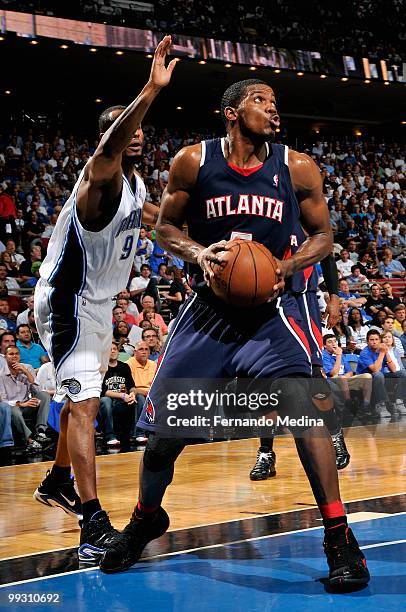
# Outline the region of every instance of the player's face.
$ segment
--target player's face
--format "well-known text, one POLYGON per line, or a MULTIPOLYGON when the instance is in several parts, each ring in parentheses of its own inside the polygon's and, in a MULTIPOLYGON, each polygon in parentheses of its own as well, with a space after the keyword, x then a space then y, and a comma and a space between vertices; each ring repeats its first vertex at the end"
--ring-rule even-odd
POLYGON ((124 156, 128 158, 137 158, 141 157, 142 153, 144 138, 143 132, 141 126, 134 133, 129 145, 124 152, 124 156))
POLYGON ((237 109, 238 116, 238 120, 242 133, 255 135, 257 137, 262 137, 266 140, 274 135, 276 130, 280 125, 280 118, 277 112, 275 95, 272 89, 266 85, 257 84, 249 86, 245 96, 241 101, 237 109))

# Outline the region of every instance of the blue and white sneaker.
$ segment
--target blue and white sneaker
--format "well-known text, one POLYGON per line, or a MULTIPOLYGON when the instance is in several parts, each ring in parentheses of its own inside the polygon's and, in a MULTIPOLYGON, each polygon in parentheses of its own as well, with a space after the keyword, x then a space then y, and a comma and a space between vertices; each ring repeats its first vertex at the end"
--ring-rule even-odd
POLYGON ((68 514, 80 520, 82 519, 82 508, 80 498, 74 487, 74 479, 70 478, 66 483, 58 483, 51 475, 50 471, 48 470, 46 477, 33 494, 33 498, 42 503, 51 507, 58 507, 65 511, 68 514))
POLYGON ((84 523, 80 522, 81 530, 80 544, 78 554, 80 567, 87 566, 94 566, 99 564, 99 561, 111 540, 117 536, 119 532, 113 528, 106 512, 101 510, 93 515, 89 522, 84 523))

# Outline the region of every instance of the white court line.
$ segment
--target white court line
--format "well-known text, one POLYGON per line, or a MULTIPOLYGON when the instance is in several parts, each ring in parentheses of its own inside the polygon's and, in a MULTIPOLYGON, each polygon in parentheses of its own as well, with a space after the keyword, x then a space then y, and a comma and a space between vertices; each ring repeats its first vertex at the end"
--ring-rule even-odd
MULTIPOLYGON (((167 557, 185 554, 197 551, 224 547, 242 543, 249 542, 271 538, 280 537, 305 532, 322 529, 321 525, 316 527, 306 528, 275 534, 270 534, 251 538, 216 544, 186 549, 174 552, 160 554, 139 559, 139 563, 151 560, 167 557)), ((25 580, 8 583, 0 586, 0 590, 11 586, 35 582, 42 580, 47 580, 63 576, 69 576, 75 574, 98 570, 98 567, 93 567, 60 573, 44 577, 45 576, 25 580)), ((367 545, 360 548, 363 549, 377 547, 406 542, 406 540, 399 540, 390 542, 378 543, 371 545, 367 545)), ((399 512, 388 516, 397 516, 406 514, 406 512, 399 512)), ((372 520, 382 519, 382 517, 370 518, 372 520)))
POLYGON ((406 539, 402 539, 404 540, 398 540, 387 542, 371 544, 372 545, 367 545, 360 547, 363 551, 364 550, 372 548, 387 546, 391 545, 400 544, 406 543, 406 539))
MULTIPOLYGON (((233 522, 238 522, 258 518, 263 518, 278 515, 318 508, 315 502, 314 504, 298 508, 285 511, 277 511, 269 513, 254 514, 250 516, 235 518, 218 522, 198 524, 187 527, 182 527, 171 530, 167 533, 171 533, 184 530, 190 530, 203 527, 217 525, 221 525, 233 522)), ((68 546, 68 547, 46 550, 13 556, 4 558, 0 558, 0 563, 3 561, 10 560, 61 551, 68 550, 76 547, 74 546, 68 546)), ((343 504, 354 503, 360 501, 368 501, 374 499, 383 499, 387 497, 392 497, 400 495, 406 495, 405 491, 397 493, 381 496, 366 497, 350 500, 342 500, 343 504)), ((403 513, 384 513, 390 516, 392 516, 403 513)), ((346 515, 351 517, 351 514, 346 515)))

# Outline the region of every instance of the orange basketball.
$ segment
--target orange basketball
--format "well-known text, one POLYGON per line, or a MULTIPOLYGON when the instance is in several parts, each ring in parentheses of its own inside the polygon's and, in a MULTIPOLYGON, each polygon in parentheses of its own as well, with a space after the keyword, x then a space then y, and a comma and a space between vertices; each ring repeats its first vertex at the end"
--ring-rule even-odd
POLYGON ((216 296, 237 307, 248 308, 257 306, 265 302, 273 292, 273 288, 277 281, 276 269, 277 264, 271 252, 262 244, 255 242, 243 240, 232 240, 227 243, 228 250, 221 254, 221 264, 211 264, 214 272, 214 278, 211 283, 211 287, 216 296))

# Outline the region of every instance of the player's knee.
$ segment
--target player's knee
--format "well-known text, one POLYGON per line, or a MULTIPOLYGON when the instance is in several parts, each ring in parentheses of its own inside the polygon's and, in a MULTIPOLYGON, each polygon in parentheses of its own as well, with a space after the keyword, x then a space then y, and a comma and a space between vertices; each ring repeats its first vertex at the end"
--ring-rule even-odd
POLYGON ((152 472, 157 472, 165 470, 172 466, 182 451, 185 445, 184 441, 180 439, 171 439, 161 438, 152 432, 149 437, 144 454, 143 461, 145 467, 152 472))
POLYGON ((291 377, 287 377, 278 381, 278 386, 280 390, 280 400, 278 408, 279 417, 283 419, 287 416, 286 425, 295 437, 300 435, 311 427, 323 422, 313 403, 310 379, 306 378, 291 377))
POLYGON ((323 373, 321 366, 313 365, 312 369, 311 390, 311 395, 317 406, 320 410, 328 410, 333 407, 332 392, 329 384, 327 379, 323 373))

